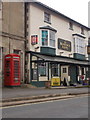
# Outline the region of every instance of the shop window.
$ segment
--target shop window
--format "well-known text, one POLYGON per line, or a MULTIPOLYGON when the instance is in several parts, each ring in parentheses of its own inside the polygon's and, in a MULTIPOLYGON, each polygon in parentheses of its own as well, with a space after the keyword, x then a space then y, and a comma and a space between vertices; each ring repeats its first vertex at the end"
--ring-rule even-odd
POLYGON ((45 12, 44 15, 44 22, 51 23, 51 15, 50 14, 45 12))
POLYGON ((52 64, 52 76, 58 76, 58 64, 52 64))
POLYGON ((42 46, 48 46, 48 30, 42 30, 42 46))
POLYGON ((55 47, 55 32, 54 31, 50 31, 50 46, 55 47))
POLYGON ((67 73, 67 68, 63 68, 63 73, 67 73))
POLYGON ((39 69, 39 76, 46 76, 46 63, 40 63, 39 66, 38 71, 39 69))
POLYGON ((73 30, 73 23, 71 22, 69 22, 69 29, 72 30, 73 30))

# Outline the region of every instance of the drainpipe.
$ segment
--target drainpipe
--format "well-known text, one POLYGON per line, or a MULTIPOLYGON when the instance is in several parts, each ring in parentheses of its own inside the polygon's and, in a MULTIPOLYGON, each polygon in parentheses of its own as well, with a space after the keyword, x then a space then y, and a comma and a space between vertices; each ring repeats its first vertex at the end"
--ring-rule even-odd
MULTIPOLYGON (((88 3, 88 27, 90 28, 90 0, 88 3)), ((88 35, 89 34, 88 42, 88 46, 90 46, 90 29, 88 35)), ((88 70, 89 80, 90 78, 90 66, 88 70)), ((90 64, 90 54, 88 54, 89 62, 89 66, 90 64)))
POLYGON ((24 31, 25 45, 25 79, 24 83, 28 83, 28 54, 26 53, 27 49, 27 6, 28 2, 24 2, 24 31))

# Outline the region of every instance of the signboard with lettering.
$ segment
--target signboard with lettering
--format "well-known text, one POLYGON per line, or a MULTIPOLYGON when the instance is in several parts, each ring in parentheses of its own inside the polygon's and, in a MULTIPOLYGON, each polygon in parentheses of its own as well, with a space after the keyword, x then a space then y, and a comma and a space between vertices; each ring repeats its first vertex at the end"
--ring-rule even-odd
POLYGON ((87 54, 90 54, 90 46, 87 46, 87 54))
POLYGON ((71 42, 69 41, 58 38, 58 49, 59 49, 67 51, 71 51, 71 42))
POLYGON ((51 81, 51 86, 60 86, 60 78, 52 78, 51 81))

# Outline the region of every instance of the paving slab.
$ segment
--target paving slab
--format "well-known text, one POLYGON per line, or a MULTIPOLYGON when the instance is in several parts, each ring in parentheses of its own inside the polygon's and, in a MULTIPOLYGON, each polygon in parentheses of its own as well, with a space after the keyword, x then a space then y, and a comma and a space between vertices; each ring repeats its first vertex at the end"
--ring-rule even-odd
POLYGON ((65 89, 64 87, 64 89, 60 88, 56 89, 55 88, 49 89, 44 88, 46 87, 42 88, 25 88, 15 87, 13 88, 3 88, 2 91, 2 99, 8 99, 12 98, 27 97, 35 96, 44 95, 54 94, 69 93, 88 93, 88 88, 69 88, 65 89))

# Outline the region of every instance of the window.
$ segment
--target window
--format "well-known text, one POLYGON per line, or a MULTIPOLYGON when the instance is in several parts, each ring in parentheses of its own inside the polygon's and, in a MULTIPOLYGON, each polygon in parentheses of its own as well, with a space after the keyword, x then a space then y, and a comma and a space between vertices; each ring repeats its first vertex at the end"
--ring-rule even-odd
POLYGON ((39 75, 42 76, 46 76, 46 63, 40 63, 39 66, 38 70, 39 68, 39 75))
POLYGON ((69 22, 69 29, 72 30, 73 30, 73 23, 71 22, 69 22))
POLYGON ((67 69, 65 68, 63 68, 63 73, 67 73, 67 69))
POLYGON ((81 28, 81 34, 85 35, 84 34, 84 30, 82 26, 81 28))
POLYGON ((81 74, 84 75, 85 74, 84 69, 85 68, 81 68, 81 74))
POLYGON ((48 31, 46 30, 42 30, 42 46, 48 46, 48 31))
POLYGON ((16 54, 20 54, 21 51, 19 50, 14 49, 13 52, 14 53, 16 54))
POLYGON ((52 64, 52 76, 58 76, 58 64, 52 64))
POLYGON ((42 46, 46 46, 55 47, 55 32, 50 30, 42 30, 42 46))
POLYGON ((50 14, 45 12, 44 15, 44 21, 48 23, 51 23, 51 18, 50 14))
POLYGON ((76 37, 74 40, 75 40, 75 44, 74 49, 75 49, 75 53, 84 54, 85 54, 85 50, 86 52, 85 47, 85 42, 83 38, 76 37))
POLYGON ((51 31, 50 32, 50 46, 55 47, 55 32, 51 31))

